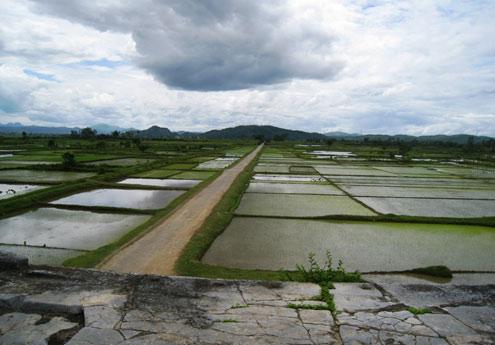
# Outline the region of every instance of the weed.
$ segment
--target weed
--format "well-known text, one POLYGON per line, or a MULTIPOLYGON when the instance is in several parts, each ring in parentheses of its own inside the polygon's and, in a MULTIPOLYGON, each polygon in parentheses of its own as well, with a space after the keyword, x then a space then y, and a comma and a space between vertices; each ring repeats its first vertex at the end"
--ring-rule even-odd
POLYGON ((296 265, 297 272, 293 273, 288 273, 289 276, 289 280, 293 280, 316 283, 320 285, 327 285, 332 282, 362 282, 361 275, 359 272, 346 272, 342 260, 339 260, 336 270, 333 267, 333 258, 330 251, 327 249, 326 256, 326 263, 322 266, 316 261, 314 252, 308 255, 308 269, 303 265, 296 265))
POLYGON ((289 308, 294 309, 300 309, 319 310, 328 310, 332 312, 334 312, 333 311, 329 305, 315 304, 302 304, 290 303, 286 306, 289 308))
POLYGON ((229 309, 237 309, 246 308, 250 307, 248 305, 236 304, 230 307, 232 308, 229 309))
POLYGON ((418 307, 420 308, 413 307, 409 307, 407 310, 413 314, 416 315, 431 313, 432 313, 431 309, 427 307, 418 307))
POLYGON ((448 267, 444 266, 430 266, 422 268, 418 268, 408 271, 412 273, 420 274, 437 277, 447 278, 451 278, 453 277, 452 272, 448 267))

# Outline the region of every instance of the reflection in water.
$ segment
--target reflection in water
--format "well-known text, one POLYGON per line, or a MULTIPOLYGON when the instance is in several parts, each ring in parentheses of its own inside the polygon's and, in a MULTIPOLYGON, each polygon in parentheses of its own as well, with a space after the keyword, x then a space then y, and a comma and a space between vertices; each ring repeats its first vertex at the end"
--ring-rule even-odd
POLYGON ((83 211, 76 211, 51 208, 42 208, 12 217, 0 220, 0 243, 7 244, 30 245, 79 250, 92 250, 114 241, 141 223, 147 220, 150 216, 136 215, 108 214, 83 211))
POLYGON ((122 189, 99 189, 94 191, 80 193, 54 201, 54 204, 80 205, 83 206, 101 206, 125 208, 144 209, 157 209, 166 207, 172 201, 185 192, 184 191, 170 190, 138 190, 134 189, 130 190, 122 189))

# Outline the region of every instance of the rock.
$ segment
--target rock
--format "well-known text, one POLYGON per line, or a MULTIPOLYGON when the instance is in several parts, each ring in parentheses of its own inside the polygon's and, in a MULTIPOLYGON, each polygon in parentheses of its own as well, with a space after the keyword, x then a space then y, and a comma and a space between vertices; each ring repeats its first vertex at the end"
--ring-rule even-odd
POLYGON ((113 307, 123 307, 126 301, 126 296, 124 295, 115 294, 110 290, 91 290, 89 291, 76 291, 72 292, 62 291, 47 291, 43 293, 29 296, 24 299, 22 309, 25 310, 35 310, 40 312, 57 313, 80 314, 83 310, 83 306, 90 306, 103 305, 113 307))
POLYGON ((479 345, 481 344, 486 345, 495 344, 495 336, 481 335, 475 335, 473 336, 459 336, 449 337, 447 338, 451 345, 479 345))
POLYGON ((445 314, 423 314, 417 316, 426 326, 430 327, 437 332, 440 336, 444 337, 459 336, 465 336, 476 335, 476 332, 472 329, 466 326, 452 316, 445 314))
POLYGON ((353 313, 358 311, 362 311, 386 308, 396 304, 396 303, 387 300, 378 289, 369 284, 363 283, 334 283, 335 289, 330 291, 334 295, 334 300, 337 310, 353 313))
POLYGON ((390 344, 413 345, 449 345, 446 341, 440 338, 434 337, 418 336, 411 334, 407 334, 388 331, 382 331, 366 329, 350 326, 340 326, 340 332, 343 345, 375 345, 390 344))
POLYGON ((354 326, 360 328, 403 333, 411 334, 417 336, 427 336, 436 337, 437 335, 433 330, 421 324, 421 322, 411 322, 412 314, 406 311, 401 311, 397 312, 381 312, 377 314, 369 312, 358 312, 352 315, 348 314, 342 314, 338 316, 338 320, 341 325, 345 325, 354 326))
POLYGON ((121 315, 120 312, 113 308, 105 306, 88 306, 84 308, 85 327, 102 328, 106 328, 113 329, 118 323, 121 319, 121 315))
POLYGON ((65 345, 111 345, 120 343, 124 339, 122 335, 117 331, 109 329, 101 329, 88 327, 84 327, 65 345))
POLYGON ((485 306, 459 306, 457 307, 451 307, 445 308, 445 310, 466 325, 476 330, 486 332, 490 332, 495 333, 495 307, 485 306))
POLYGON ((28 268, 29 267, 29 263, 28 258, 17 255, 13 253, 5 252, 0 252, 0 271, 5 270, 24 270, 28 268))
POLYGON ((329 328, 330 328, 334 325, 334 321, 332 315, 330 311, 322 310, 314 310, 302 309, 297 312, 299 312, 299 316, 302 321, 305 325, 309 324, 324 325, 329 328))
POLYGON ((36 314, 12 313, 1 315, 0 318, 0 345, 35 345, 48 344, 49 339, 64 331, 68 331, 76 329, 79 325, 75 323, 69 322, 65 319, 60 317, 55 317, 44 323, 37 324, 42 318, 40 315, 36 314))

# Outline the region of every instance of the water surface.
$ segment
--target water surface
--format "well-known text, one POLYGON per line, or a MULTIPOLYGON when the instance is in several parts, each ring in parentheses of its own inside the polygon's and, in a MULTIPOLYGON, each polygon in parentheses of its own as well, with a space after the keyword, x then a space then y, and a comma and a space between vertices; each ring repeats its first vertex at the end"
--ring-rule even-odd
POLYGON ((125 208, 144 209, 157 209, 166 207, 172 201, 185 192, 184 191, 174 190, 148 190, 126 189, 98 189, 92 191, 80 193, 57 200, 51 203, 58 204, 89 206, 101 206, 125 208))
POLYGON ((190 188, 196 185, 202 181, 200 180, 195 180, 165 179, 143 178, 128 178, 119 182, 119 183, 126 184, 146 185, 149 186, 172 187, 190 188))
POLYGON ((445 265, 454 270, 495 271, 495 230, 489 227, 427 224, 416 224, 353 222, 329 222, 313 220, 299 220, 240 217, 234 219, 225 231, 215 241, 203 258, 204 263, 234 268, 275 270, 282 269, 295 269, 296 264, 307 264, 307 254, 314 251, 318 260, 323 263, 326 251, 330 250, 336 262, 341 258, 347 270, 358 270, 362 272, 383 271, 398 271, 434 265, 445 265))
POLYGON ((22 169, 18 169, 14 170, 0 170, 0 180, 6 180, 20 182, 30 182, 34 181, 39 182, 59 182, 68 181, 91 177, 95 175, 94 173, 71 172, 57 171, 26 170, 22 169))
POLYGON ((92 250, 116 240, 141 223, 147 220, 151 216, 97 213, 85 211, 76 211, 51 208, 41 208, 23 214, 0 220, 0 243, 9 244, 42 246, 78 250, 92 250))
POLYGON ((48 188, 45 186, 38 185, 22 184, 8 184, 0 183, 0 200, 10 198, 18 195, 45 188, 48 188))

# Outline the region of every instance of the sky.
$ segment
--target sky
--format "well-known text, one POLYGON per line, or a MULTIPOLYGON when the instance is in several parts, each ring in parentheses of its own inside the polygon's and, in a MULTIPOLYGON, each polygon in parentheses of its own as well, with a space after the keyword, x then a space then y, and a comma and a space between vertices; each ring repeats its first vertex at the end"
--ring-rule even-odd
POLYGON ((175 130, 197 131, 251 124, 279 126, 285 128, 322 132, 339 131, 366 134, 404 134, 421 135, 462 133, 495 136, 495 1, 399 0, 394 1, 368 0, 285 0, 263 1, 241 0, 119 0, 91 1, 67 0, 1 0, 0 8, 0 123, 18 122, 23 124, 53 126, 89 126, 100 123, 143 129, 155 124, 175 130))

